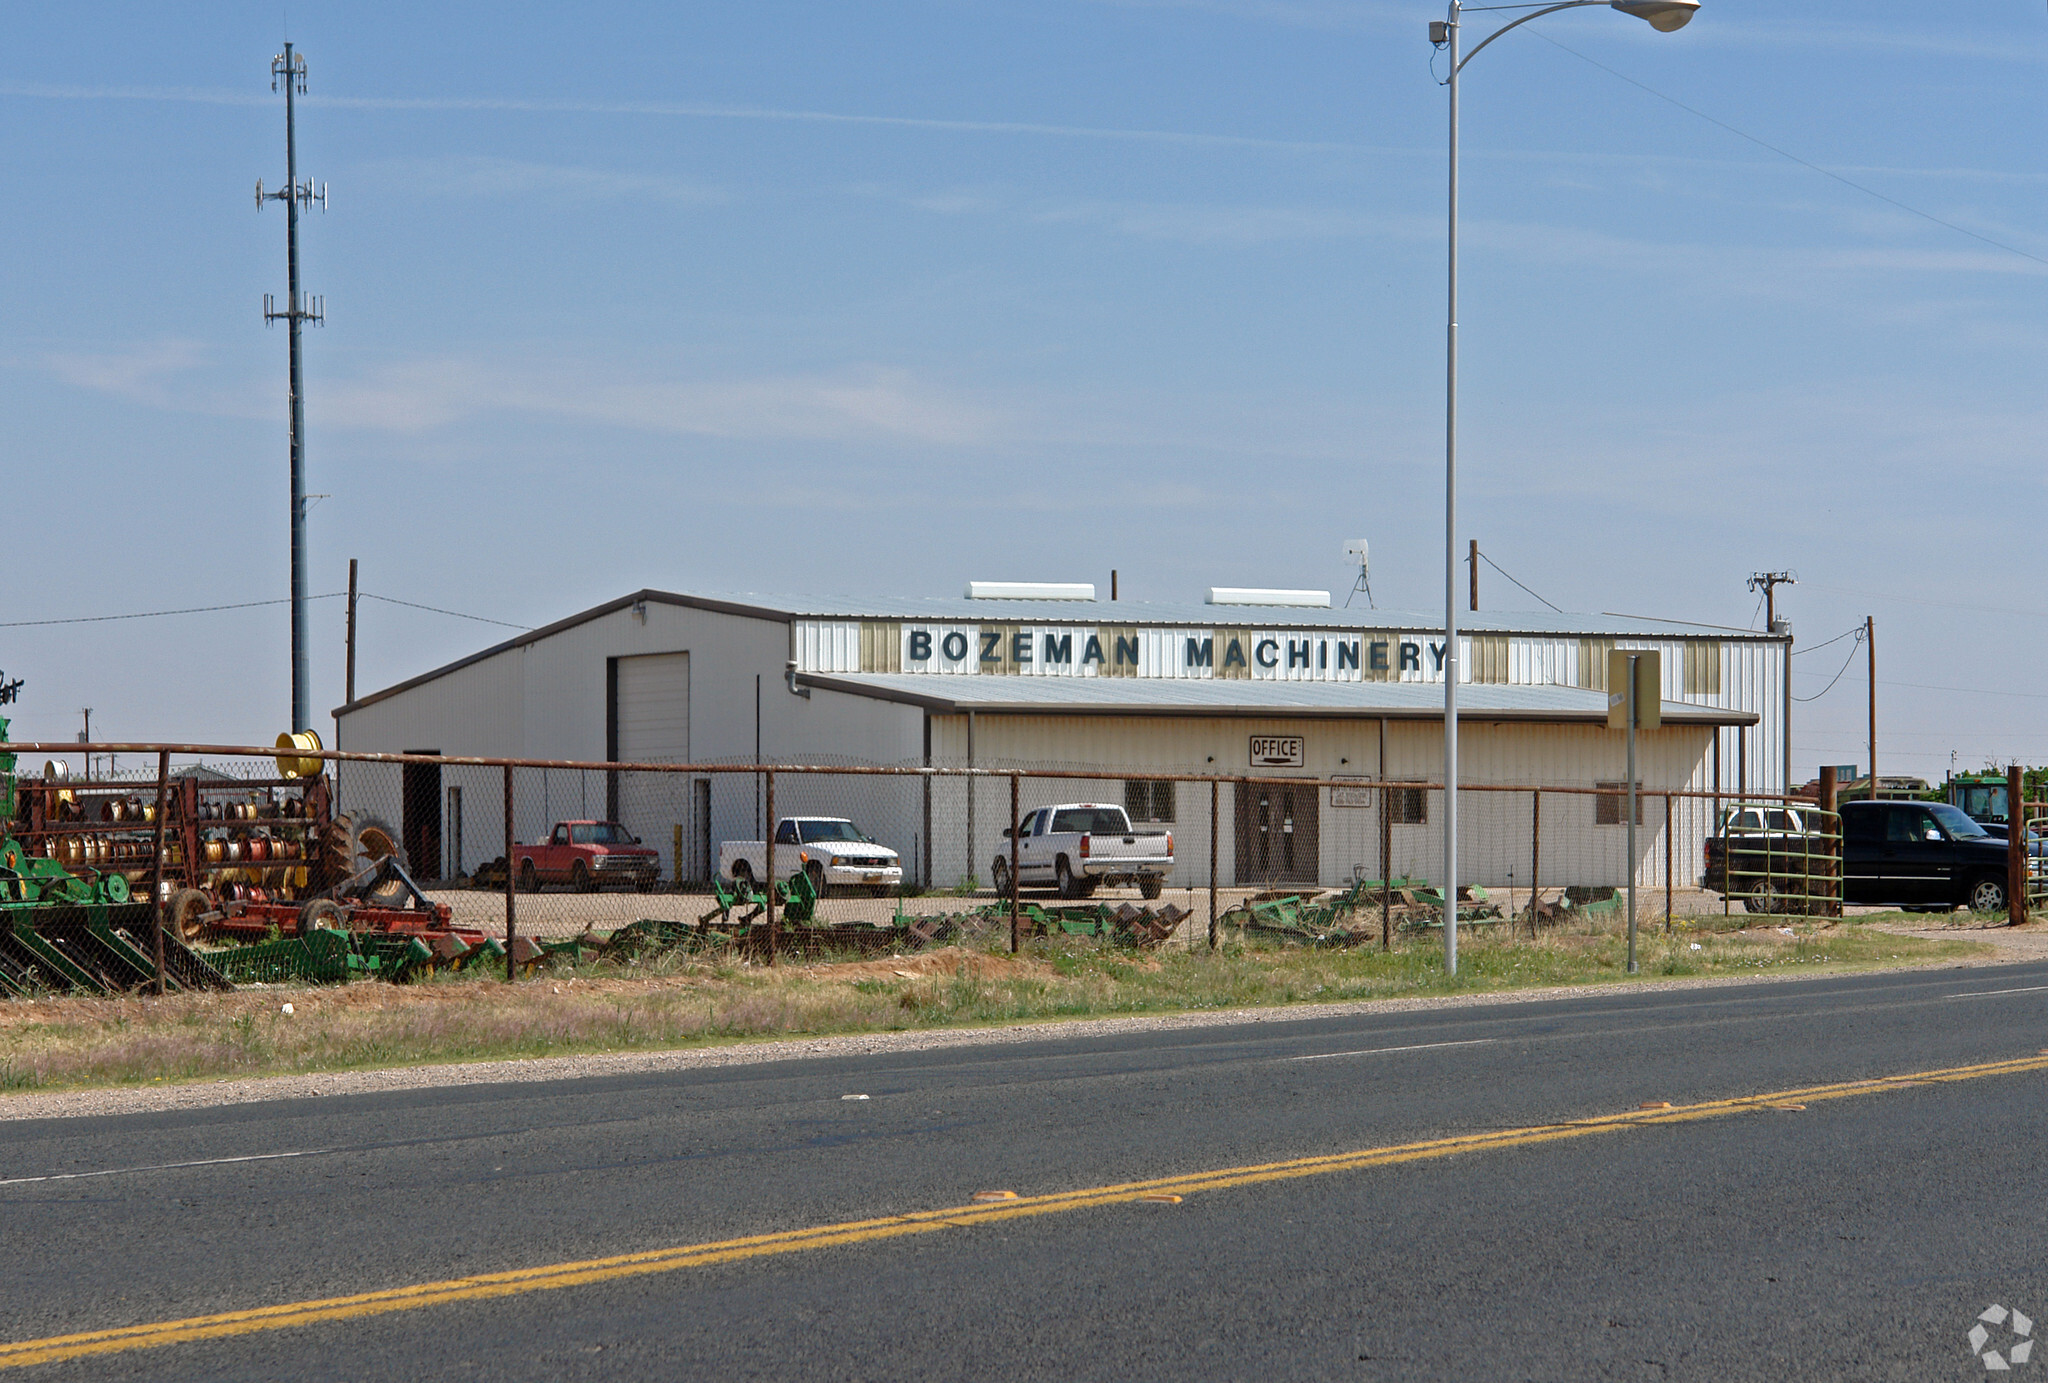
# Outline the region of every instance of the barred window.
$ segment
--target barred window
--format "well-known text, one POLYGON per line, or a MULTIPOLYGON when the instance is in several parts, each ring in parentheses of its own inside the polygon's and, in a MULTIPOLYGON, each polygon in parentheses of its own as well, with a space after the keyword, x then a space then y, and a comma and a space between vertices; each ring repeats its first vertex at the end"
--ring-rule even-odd
MULTIPOLYGON (((1595 825, 1624 825, 1626 821, 1625 803, 1629 785, 1625 781, 1595 783, 1601 794, 1595 798, 1595 825)), ((1644 792, 1639 780, 1636 785, 1636 825, 1644 824, 1644 792)))
POLYGON ((1175 821, 1176 783, 1169 780, 1127 780, 1125 787, 1125 802, 1127 813, 1133 822, 1154 823, 1171 823, 1175 821))
POLYGON ((1386 790, 1391 824, 1427 824, 1428 790, 1423 788, 1391 787, 1386 790))

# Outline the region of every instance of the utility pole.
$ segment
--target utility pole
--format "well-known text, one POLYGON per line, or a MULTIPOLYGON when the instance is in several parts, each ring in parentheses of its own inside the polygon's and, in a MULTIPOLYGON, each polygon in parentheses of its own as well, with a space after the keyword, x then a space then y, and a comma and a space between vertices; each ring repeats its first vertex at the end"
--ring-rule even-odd
POLYGON ((355 700, 355 689, 357 614, 358 593, 357 588, 358 560, 351 557, 349 564, 346 625, 345 704, 353 704, 355 700))
POLYGON ((1762 591, 1766 602, 1767 629, 1771 634, 1785 637, 1783 691, 1783 721, 1781 729, 1782 767, 1782 792, 1788 794, 1792 791, 1791 742, 1792 695, 1791 684, 1791 626, 1789 620, 1780 621, 1775 612, 1775 588, 1781 584, 1797 584, 1796 575, 1789 571, 1755 573, 1749 578, 1748 589, 1762 591))
POLYGON ((1479 608, 1479 551, 1476 539, 1470 539, 1469 544, 1469 560, 1470 570, 1469 583, 1470 587, 1469 606, 1471 611, 1477 612, 1479 608))
MULTIPOLYGON (((90 718, 93 711, 90 707, 81 708, 81 713, 84 719, 84 727, 79 736, 79 743, 89 745, 91 740, 90 718)), ((84 779, 90 782, 92 775, 92 758, 89 752, 84 755, 84 779)))
POLYGON ((1874 617, 1866 616, 1864 635, 1867 653, 1868 707, 1868 747, 1870 762, 1870 777, 1872 801, 1879 797, 1876 760, 1877 730, 1876 693, 1874 641, 1874 617))
POLYGON ((292 696, 292 730, 311 730, 309 656, 307 636, 307 560, 305 534, 306 498, 304 483, 304 417, 301 327, 304 323, 323 324, 323 299, 306 297, 301 293, 298 229, 301 206, 315 202, 326 208, 325 185, 316 192, 311 179, 301 184, 296 175, 295 126, 295 95, 306 92, 306 66, 302 55, 296 55, 287 41, 283 53, 272 59, 272 91, 283 89, 286 114, 287 181, 283 189, 267 193, 260 178, 254 195, 259 212, 268 199, 284 202, 287 216, 288 307, 278 310, 271 294, 264 295, 265 324, 284 319, 289 331, 290 503, 290 565, 292 696))

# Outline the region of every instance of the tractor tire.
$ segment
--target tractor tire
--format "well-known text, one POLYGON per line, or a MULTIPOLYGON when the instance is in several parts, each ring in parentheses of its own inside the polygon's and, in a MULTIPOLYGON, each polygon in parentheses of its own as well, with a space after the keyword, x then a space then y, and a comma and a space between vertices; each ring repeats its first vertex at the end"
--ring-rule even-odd
POLYGON ((185 888, 174 892, 165 909, 165 925, 168 933, 187 945, 200 941, 209 927, 196 919, 212 909, 212 901, 204 891, 194 888, 185 888))
POLYGON ((297 934, 301 937, 308 937, 317 929, 344 931, 350 930, 339 905, 330 899, 315 899, 304 904, 299 911, 297 919, 297 934))

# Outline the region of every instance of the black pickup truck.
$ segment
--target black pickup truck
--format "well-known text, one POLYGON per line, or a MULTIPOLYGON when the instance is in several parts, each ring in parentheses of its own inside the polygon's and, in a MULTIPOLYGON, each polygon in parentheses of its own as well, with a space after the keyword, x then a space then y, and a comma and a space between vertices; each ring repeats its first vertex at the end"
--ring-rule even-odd
POLYGON ((2008 841, 1994 837, 1958 807, 1944 803, 1878 800, 1841 803, 1844 901, 1853 904, 1903 907, 1909 910, 1947 911, 1962 905, 1981 912, 2003 912, 2007 906, 2008 841))
MULTIPOLYGON (((1840 805, 1841 890, 1845 904, 1947 912, 1960 905, 1982 912, 2003 912, 2007 905, 2007 845, 1954 805, 1916 801, 1851 801, 1840 805)), ((1703 887, 1742 899, 1747 910, 1759 912, 1811 911, 1832 894, 1834 842, 1817 813, 1805 808, 1750 810, 1732 813, 1718 836, 1707 839, 1703 887)), ((2048 865, 2048 842, 2030 837, 2030 870, 2037 878, 2048 865)))

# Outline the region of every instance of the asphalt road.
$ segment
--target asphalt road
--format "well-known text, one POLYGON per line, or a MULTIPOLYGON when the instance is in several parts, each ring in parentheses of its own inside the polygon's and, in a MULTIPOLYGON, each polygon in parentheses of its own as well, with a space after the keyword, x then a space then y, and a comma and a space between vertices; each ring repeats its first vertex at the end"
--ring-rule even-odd
MULTIPOLYGON (((1965 1336, 1993 1302, 2048 1320, 2048 1244, 2040 1192, 2048 1070, 1950 1083, 1193 1194, 1179 1204, 1123 1204, 25 1368, 30 1378, 379 1379, 495 1378, 1928 1379, 1983 1376, 1965 1336)), ((1611 1114, 1654 1100, 1690 1103, 2020 1057, 2048 1048, 2048 965, 2023 965, 1448 1009, 541 1084, 485 1086, 119 1117, 0 1124, 0 1339, 17 1341, 942 1207, 998 1187, 1026 1195, 1611 1114)))

